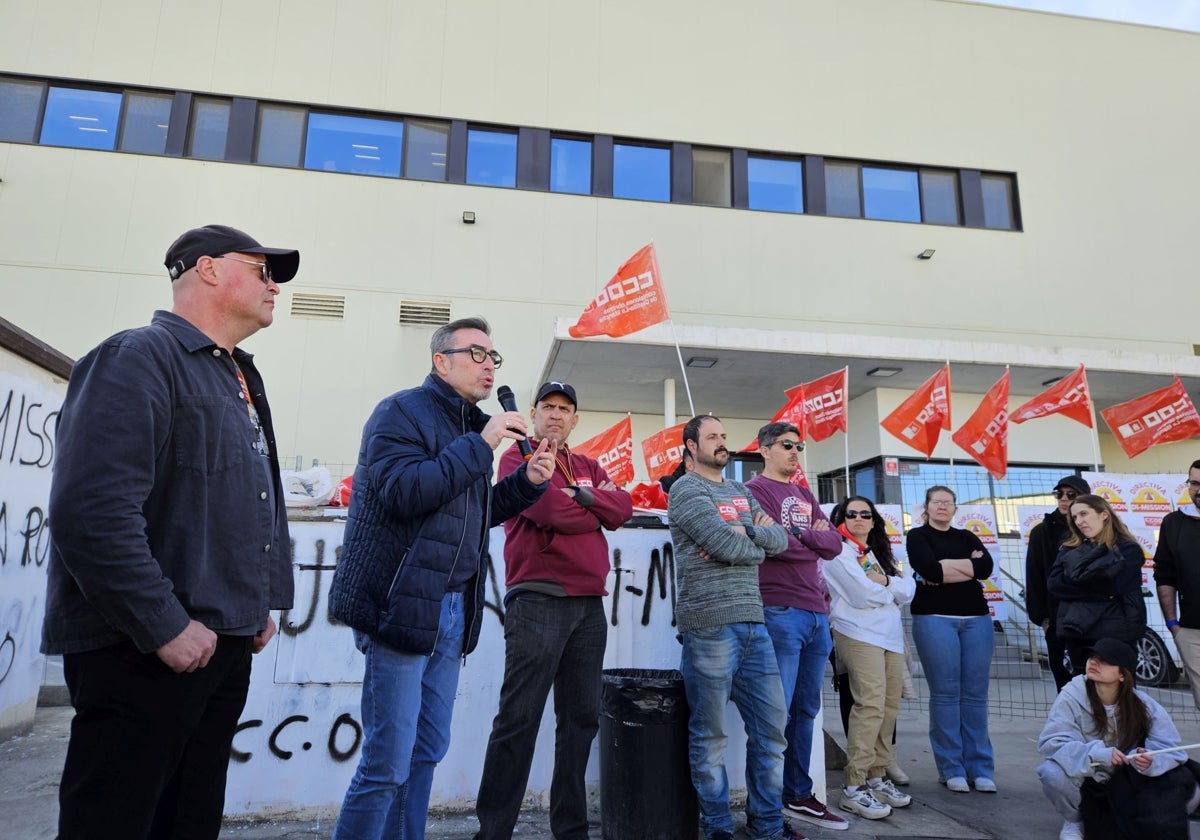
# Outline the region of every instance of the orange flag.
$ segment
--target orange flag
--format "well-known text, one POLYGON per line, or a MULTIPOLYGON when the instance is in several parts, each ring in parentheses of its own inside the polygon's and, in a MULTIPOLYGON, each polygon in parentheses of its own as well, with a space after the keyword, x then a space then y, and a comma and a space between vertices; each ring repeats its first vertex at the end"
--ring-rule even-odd
POLYGON ((940 369, 915 392, 881 422, 881 426, 891 434, 929 457, 937 444, 941 430, 950 428, 951 420, 950 393, 950 371, 948 363, 940 369))
POLYGON ((1200 416, 1178 377, 1176 375, 1171 385, 1101 411, 1102 416, 1129 459, 1137 456, 1153 445, 1190 438, 1200 433, 1200 416))
POLYGON ((683 446, 682 437, 685 422, 659 432, 642 442, 643 454, 648 474, 653 480, 672 472, 682 461, 683 446))
POLYGON ((1013 411, 1010 415, 1011 421, 1016 424, 1057 413, 1061 413, 1089 428, 1093 427, 1090 398, 1085 369, 1082 363, 1075 372, 1063 378, 1013 411))
POLYGON ((661 322, 670 318, 653 243, 640 250, 624 263, 604 288, 585 309, 577 323, 568 330, 572 337, 603 335, 621 337, 661 322))
POLYGON ((952 436, 952 440, 997 479, 1003 479, 1007 471, 1007 435, 1009 414, 1007 407, 1009 392, 1010 375, 1006 368, 1005 374, 987 391, 975 412, 952 436))
MULTIPOLYGON (((800 384, 789 389, 785 392, 789 399, 782 408, 777 411, 770 421, 771 423, 780 422, 790 423, 798 427, 800 439, 805 441, 805 408, 804 385, 800 384)), ((757 437, 738 452, 743 453, 756 452, 759 448, 757 437)))
POLYGON ((576 446, 570 447, 573 453, 593 458, 598 462, 615 484, 623 486, 634 480, 632 424, 631 417, 627 416, 616 424, 603 432, 576 446))
MULTIPOLYGON (((847 428, 847 413, 846 398, 848 369, 843 369, 802 385, 804 416, 801 438, 806 440, 805 433, 813 440, 818 442, 826 439, 839 430, 845 432, 847 428)), ((795 389, 789 389, 786 393, 790 396, 795 389)))

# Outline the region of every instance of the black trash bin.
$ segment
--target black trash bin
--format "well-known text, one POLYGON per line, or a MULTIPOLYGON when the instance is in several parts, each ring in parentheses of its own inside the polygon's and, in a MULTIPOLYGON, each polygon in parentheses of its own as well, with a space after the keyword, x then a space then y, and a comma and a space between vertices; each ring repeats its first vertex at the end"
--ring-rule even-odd
POLYGON ((688 709, 682 676, 678 670, 610 669, 603 672, 599 730, 600 749, 601 828, 603 840, 696 840, 698 828, 698 807, 688 759, 688 709))

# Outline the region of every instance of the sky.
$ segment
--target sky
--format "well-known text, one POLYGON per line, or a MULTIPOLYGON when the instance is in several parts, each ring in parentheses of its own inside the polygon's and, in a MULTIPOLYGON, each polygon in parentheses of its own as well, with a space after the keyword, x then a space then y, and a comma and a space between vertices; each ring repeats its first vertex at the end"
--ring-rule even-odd
POLYGON ((968 0, 968 2, 980 2, 990 5, 1005 6, 1142 24, 1187 31, 1200 32, 1200 0, 968 0))

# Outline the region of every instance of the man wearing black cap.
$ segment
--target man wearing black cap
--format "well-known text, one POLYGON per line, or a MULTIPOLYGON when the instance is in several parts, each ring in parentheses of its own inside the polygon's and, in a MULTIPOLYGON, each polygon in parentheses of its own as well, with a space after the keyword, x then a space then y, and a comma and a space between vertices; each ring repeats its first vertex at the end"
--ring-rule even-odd
POLYGON ((219 834, 232 738, 246 699, 252 654, 260 651, 276 632, 270 610, 292 607, 293 588, 289 539, 273 427, 262 379, 250 355, 236 345, 273 321, 274 297, 298 269, 298 251, 264 247, 240 230, 214 224, 184 233, 168 250, 165 263, 172 281, 173 310, 155 312, 150 325, 114 335, 75 363, 58 424, 56 462, 48 509, 53 528, 42 652, 62 655, 65 679, 75 711, 60 791, 60 838, 140 837, 216 838, 219 834))
MULTIPOLYGON (((578 422, 576 390, 568 383, 552 381, 539 387, 531 414, 534 439, 551 442, 557 461, 547 494, 506 523, 505 672, 498 710, 488 744, 476 806, 480 840, 511 837, 526 790, 537 735, 549 691, 553 686, 557 724, 554 767, 550 799, 551 832, 558 840, 585 840, 588 836, 585 768, 598 725, 601 671, 608 633, 601 600, 610 566, 608 545, 601 529, 615 530, 632 516, 631 495, 615 485, 597 460, 571 452, 566 441, 578 422)), ((500 459, 499 476, 509 475, 523 463, 520 451, 512 445, 500 459)))
POLYGON ((1165 622, 1174 639, 1190 683, 1196 706, 1200 709, 1200 459, 1192 463, 1188 472, 1186 488, 1192 504, 1182 506, 1165 516, 1160 526, 1159 539, 1154 559, 1157 594, 1165 622))
POLYGON ((1053 492, 1058 506, 1031 530, 1026 559, 1026 605, 1030 620, 1044 629, 1046 637, 1049 665, 1058 691, 1073 677, 1065 662, 1065 646, 1055 629, 1058 602, 1047 592, 1047 580, 1060 546, 1070 535, 1068 520, 1071 502, 1079 496, 1090 493, 1090 485, 1078 475, 1067 475, 1055 485, 1053 492))

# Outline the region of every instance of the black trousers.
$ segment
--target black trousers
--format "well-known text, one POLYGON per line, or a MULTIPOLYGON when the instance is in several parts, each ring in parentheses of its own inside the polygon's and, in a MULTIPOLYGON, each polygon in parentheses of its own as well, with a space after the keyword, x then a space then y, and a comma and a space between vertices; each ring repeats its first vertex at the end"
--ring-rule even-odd
POLYGON ((1065 662, 1066 654, 1066 648, 1064 640, 1057 635, 1051 621, 1051 627, 1045 631, 1045 635, 1047 646, 1048 664, 1056 686, 1056 690, 1060 691, 1074 675, 1068 668, 1065 662))
POLYGON ((223 811, 226 777, 233 736, 247 697, 251 664, 251 637, 219 636, 215 654, 206 666, 191 673, 175 674, 153 653, 141 654, 129 641, 90 652, 64 655, 64 676, 75 711, 60 790, 59 840, 185 840, 218 838, 223 811))

